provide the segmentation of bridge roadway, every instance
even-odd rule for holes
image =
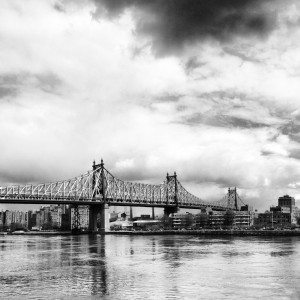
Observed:
[[[98,206],[104,204],[104,201],[87,200],[61,199],[57,199],[49,198],[45,199],[39,198],[34,198],[30,199],[26,198],[0,198],[0,204],[40,204],[44,205],[51,204],[77,205]],[[176,203],[146,203],[134,201],[130,202],[124,202],[124,200],[116,200],[110,201],[110,199],[106,199],[106,204],[110,206],[121,206],[144,207],[153,207],[162,208],[169,207],[191,209],[199,209],[207,207],[211,207],[214,211],[224,211],[228,208],[222,206],[218,206],[207,204],[196,204],[190,203],[180,204],[176,205]]]

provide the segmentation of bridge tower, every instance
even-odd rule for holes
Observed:
[[[228,208],[229,208],[233,209],[237,211],[239,210],[238,203],[237,188],[235,187],[233,188],[228,188],[228,197],[227,195],[228,205],[227,203]]]
[[[97,232],[98,230],[97,224],[98,218],[99,213],[100,215],[100,232],[106,232],[109,228],[109,208],[106,202],[106,182],[104,164],[103,160],[101,158],[101,164],[96,165],[94,160],[93,167],[93,173],[92,188],[93,190],[92,201],[99,202],[96,204],[90,205],[89,222],[89,228],[91,232]]]
[[[169,216],[172,213],[176,213],[178,210],[178,188],[177,175],[175,171],[174,174],[175,175],[169,175],[167,172],[166,180],[167,182],[166,199],[167,206],[164,209],[164,214],[165,216]],[[174,200],[174,204],[172,203]],[[171,203],[169,202],[172,201]]]

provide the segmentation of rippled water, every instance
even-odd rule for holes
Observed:
[[[93,295],[111,299],[250,299],[256,298],[265,299],[300,299],[300,238],[255,238],[251,237],[237,238],[214,238],[187,236],[83,236],[54,236],[50,237],[34,236],[0,236],[0,299],[17,298],[36,299],[89,298]]]

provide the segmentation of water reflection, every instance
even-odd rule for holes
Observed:
[[[0,298],[16,297],[29,295],[34,299],[46,299],[51,295],[57,299],[73,295],[79,297],[94,295],[117,299],[138,298],[152,299],[169,298],[179,299],[186,298],[219,298],[244,299],[251,298],[254,294],[256,298],[274,299],[298,297],[300,293],[299,287],[300,279],[300,238],[219,238],[176,236],[108,236],[87,235],[83,236],[55,236],[51,237],[31,236],[10,236],[0,237]]]
[[[105,258],[105,236],[98,237],[94,235],[90,235],[88,239],[89,249],[90,254],[94,254],[96,257],[90,261],[90,266],[92,266],[91,271],[91,295],[105,295],[107,292],[107,268]]]

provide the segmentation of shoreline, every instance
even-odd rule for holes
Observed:
[[[155,231],[113,231],[107,232],[104,234],[121,235],[186,235],[207,236],[236,236],[240,237],[245,236],[277,236],[281,237],[300,236],[300,231],[294,230],[216,230],[205,229],[201,230],[183,230],[181,231],[177,230]]]
[[[83,232],[73,233],[69,231],[30,232],[18,232],[8,233],[0,232],[0,236],[12,235],[41,236],[55,236],[78,235],[96,234],[113,235],[147,235],[145,236],[154,235],[182,235],[205,236],[240,236],[238,237],[247,236],[270,236],[274,237],[278,236],[281,237],[300,236],[300,230],[237,230],[219,230],[204,229],[200,230],[175,230],[153,231],[109,231],[104,233],[96,232]]]
[[[67,231],[48,231],[50,232],[44,231],[46,232],[40,231],[34,231],[30,232],[30,231],[28,232],[11,232],[13,233],[0,232],[0,236],[5,236],[7,235],[12,236],[16,235],[21,236],[57,236],[72,235],[76,235],[81,234],[79,235],[89,234],[89,232],[71,233],[73,232]]]

